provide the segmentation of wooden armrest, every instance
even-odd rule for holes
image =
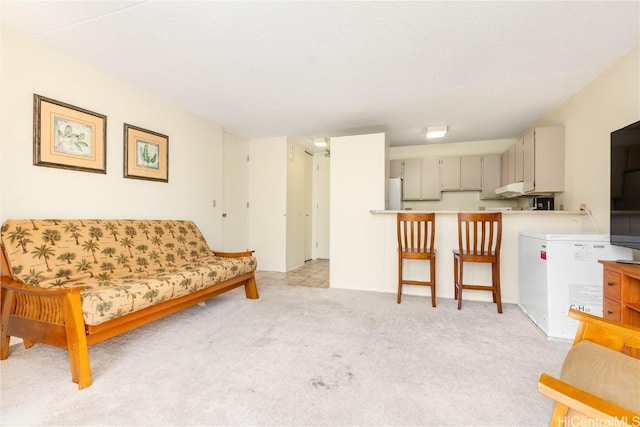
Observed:
[[[584,339],[609,348],[619,351],[625,346],[636,349],[640,349],[640,328],[606,319],[586,313],[574,309],[570,309],[568,315],[580,321],[580,324],[575,336],[574,345]]]
[[[240,252],[230,252],[212,251],[216,256],[233,258],[240,257],[253,256],[251,255],[255,252],[252,250],[246,250],[248,251]]]
[[[609,420],[607,425],[634,425],[640,422],[640,415],[627,409],[605,400],[582,390],[544,373],[539,377],[538,388],[540,393],[547,396],[560,404],[564,405],[581,413],[588,417],[596,419],[601,422],[607,422]],[[556,421],[561,424],[561,420],[552,420],[552,424],[556,424]]]
[[[0,276],[1,296],[0,360],[4,360],[9,356],[10,336],[22,337],[26,349],[37,343],[43,343],[67,349],[70,363],[72,380],[77,383],[80,389],[88,387],[92,382],[85,326],[82,311],[82,305],[80,291],[85,287],[81,285],[65,288],[42,288],[17,282],[8,276]]]
[[[18,282],[7,276],[0,276],[0,283],[1,287],[18,293],[36,296],[41,296],[48,297],[62,295],[75,292],[78,292],[84,289],[84,285],[80,285],[66,288],[42,288]]]

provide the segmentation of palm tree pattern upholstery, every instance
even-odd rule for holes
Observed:
[[[14,280],[39,287],[70,287],[83,285],[84,289],[81,293],[83,315],[86,325],[97,325],[167,300],[178,298],[243,274],[255,271],[257,264],[255,257],[224,258],[216,256],[193,221],[175,220],[159,220],[41,219],[33,220],[6,220],[0,229],[0,235]]]

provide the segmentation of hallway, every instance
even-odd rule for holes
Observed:
[[[256,270],[256,280],[258,285],[282,284],[292,286],[300,286],[322,288],[329,288],[329,272],[330,265],[329,260],[318,259],[318,260],[307,261],[304,265],[287,273],[279,272],[262,271]]]

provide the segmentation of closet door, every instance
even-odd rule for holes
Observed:
[[[223,251],[242,251],[248,249],[248,211],[247,207],[248,195],[248,142],[225,132],[223,136],[223,199],[216,201],[216,206],[211,206],[213,215],[219,215],[222,219],[222,247],[211,248]],[[216,242],[210,242],[212,246]]]

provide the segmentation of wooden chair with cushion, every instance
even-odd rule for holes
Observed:
[[[502,225],[502,214],[498,212],[482,212],[478,213],[458,213],[458,250],[453,250],[454,260],[454,295],[458,302],[458,309],[461,309],[462,301],[462,290],[467,289],[491,291],[493,295],[493,302],[497,304],[498,313],[502,313],[502,309],[500,285],[500,256]],[[485,263],[491,263],[492,281],[491,285],[469,284],[464,283],[464,262]]]
[[[403,284],[423,286],[429,286],[431,290],[432,307],[436,307],[436,253],[434,244],[435,240],[435,213],[397,213],[398,265],[398,283],[397,304],[401,303],[402,289]],[[430,265],[430,276],[428,281],[408,280],[403,277],[403,259],[424,260],[429,261]]]
[[[571,308],[568,316],[578,319],[580,323],[573,344],[564,361],[559,379],[543,373],[539,378],[538,387],[539,392],[556,401],[550,422],[550,426],[611,426],[640,425],[640,361],[637,357],[640,353],[640,328],[597,317]]]

